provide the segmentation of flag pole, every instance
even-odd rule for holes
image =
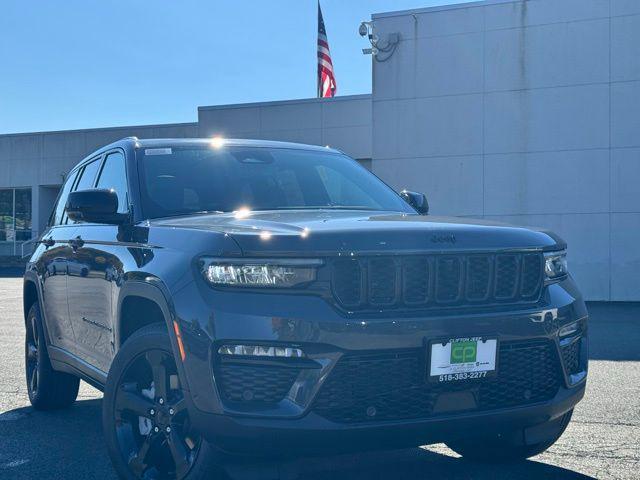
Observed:
[[[318,98],[327,98],[334,97],[337,89],[337,87],[329,46],[327,35],[324,22],[320,4],[320,0],[318,0],[318,28],[317,51],[317,94]]]

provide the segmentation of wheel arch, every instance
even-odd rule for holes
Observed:
[[[23,287],[23,314],[25,321],[28,315],[31,308],[35,303],[40,301],[40,297],[38,289],[36,280],[25,276]]]
[[[27,270],[23,278],[23,316],[26,326],[27,317],[32,306],[37,302],[39,308],[45,334],[45,340],[49,346],[51,343],[51,338],[49,334],[48,323],[43,303],[43,298],[40,280],[36,272],[31,270]]]
[[[113,335],[116,354],[128,338],[140,329],[153,324],[162,324],[167,332],[182,384],[185,389],[189,390],[186,372],[180,355],[180,351],[173,324],[176,317],[175,312],[169,291],[159,279],[152,277],[153,283],[141,280],[128,280],[121,288],[118,303],[118,307]],[[151,322],[138,322],[134,328],[124,327],[123,323],[127,321],[127,314],[128,302],[141,302],[147,305],[154,305],[158,312]]]
[[[172,337],[174,313],[168,295],[163,292],[166,288],[148,282],[137,280],[133,280],[125,283],[120,291],[117,310],[116,323],[114,330],[114,340],[117,351],[132,334],[147,325],[158,323],[163,323],[167,329],[168,333]],[[147,306],[151,311],[149,315],[136,321],[131,316]],[[144,313],[149,313],[146,309]]]

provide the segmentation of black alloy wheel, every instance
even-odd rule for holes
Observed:
[[[54,370],[49,359],[44,326],[37,301],[30,307],[25,323],[25,374],[28,396],[33,407],[39,410],[51,410],[69,407],[74,403],[77,397],[79,386],[79,378],[68,373]]]
[[[27,320],[26,329],[25,352],[26,378],[29,395],[33,398],[37,396],[39,383],[39,346],[40,338],[38,324],[38,319],[36,315],[30,315]]]
[[[159,349],[153,349],[140,354],[125,368],[115,392],[114,412],[116,435],[120,452],[130,470],[136,478],[147,479],[184,479],[193,466],[202,443],[201,437],[192,430],[174,359],[170,353]]]

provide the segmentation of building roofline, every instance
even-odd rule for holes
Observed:
[[[124,126],[102,127],[82,129],[57,130],[49,131],[17,132],[0,134],[0,138],[15,136],[21,136],[53,134],[85,133],[107,131],[114,131],[138,128],[162,128],[171,127],[192,126],[197,127],[199,122],[185,122],[183,123],[151,124],[141,125],[128,125]]]
[[[348,95],[329,98],[313,98],[271,101],[216,105],[208,106],[199,106],[197,111],[217,110],[247,108],[266,106],[321,103],[328,103],[371,99],[373,94],[358,94],[354,95]],[[198,127],[199,122],[181,122],[179,123],[130,125],[81,129],[67,129],[47,131],[16,132],[10,133],[0,133],[0,138],[16,136],[31,136],[55,134],[64,134],[83,133],[124,130],[129,130],[139,128],[158,128],[190,126]]]
[[[270,101],[245,103],[204,106],[199,106],[197,111],[217,110],[247,108],[253,108],[265,106],[290,105],[297,104],[322,103],[328,103],[355,100],[363,100],[372,98],[372,94],[357,94],[355,95],[349,95],[330,98],[312,98]]]
[[[460,9],[481,7],[498,4],[518,3],[522,3],[522,0],[480,0],[478,1],[469,1],[437,6],[386,12],[376,13],[371,15],[372,19],[393,17],[398,16],[403,16],[412,14],[431,13],[435,12]]]

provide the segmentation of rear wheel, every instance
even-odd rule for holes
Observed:
[[[470,440],[460,440],[447,442],[447,446],[466,459],[480,462],[495,463],[515,462],[527,459],[543,452],[553,445],[565,431],[571,419],[573,409],[559,418],[549,423],[550,431],[549,437],[534,444],[523,444],[524,433],[520,430],[507,435],[488,437],[475,437]]]
[[[30,401],[34,408],[41,410],[50,410],[68,407],[76,400],[79,387],[79,379],[73,375],[53,370],[48,354],[43,325],[38,303],[36,301],[29,311],[26,322],[25,349],[25,370],[28,394]]]
[[[108,449],[114,466],[121,478],[132,479],[194,479],[211,478],[215,466],[214,451],[192,427],[186,405],[185,392],[181,386],[175,361],[171,351],[169,338],[164,327],[152,325],[134,334],[117,354],[109,373],[103,403],[103,425]]]

